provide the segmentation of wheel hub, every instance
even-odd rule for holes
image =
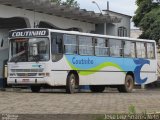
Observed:
[[[72,77],[70,83],[73,89],[74,87],[75,89],[75,79],[73,78]]]

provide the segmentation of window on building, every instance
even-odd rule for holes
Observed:
[[[154,49],[154,44],[152,43],[147,43],[147,57],[151,59],[155,58]]]
[[[127,35],[127,29],[124,27],[119,27],[118,30],[118,36],[122,37],[126,37]]]
[[[137,57],[140,58],[146,58],[146,46],[144,42],[136,42],[136,43]]]
[[[122,41],[120,40],[114,39],[110,39],[109,42],[110,50],[110,54],[111,56],[120,57],[121,56],[122,58],[123,54]]]
[[[109,56],[109,49],[108,44],[108,40],[104,38],[96,38],[95,41],[95,55],[98,56]]]
[[[69,35],[65,34],[64,37],[64,52],[67,54],[76,54],[77,52],[77,44],[76,35]]]
[[[82,55],[94,55],[94,50],[93,41],[92,37],[83,36],[79,36],[78,38],[79,42],[79,54]]]

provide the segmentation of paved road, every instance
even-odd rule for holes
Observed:
[[[144,111],[151,112],[160,112],[160,90],[136,90],[132,93],[118,93],[117,91],[113,90],[107,91],[103,93],[97,93],[83,92],[70,95],[63,92],[57,92],[47,91],[39,93],[32,93],[29,91],[13,91],[9,90],[5,92],[0,92],[0,113],[10,113],[14,114],[18,113],[23,114],[31,114],[29,113],[36,114],[71,114],[69,113],[78,114],[97,114],[118,113],[128,113],[128,109],[131,105],[135,106],[136,112],[139,113],[146,112]]]

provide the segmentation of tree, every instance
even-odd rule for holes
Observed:
[[[61,4],[61,0],[51,0],[51,2],[58,3],[56,4]]]
[[[134,22],[136,27],[140,27],[141,31],[142,29],[142,35],[141,33],[140,38],[147,39],[153,39],[157,41],[157,43],[160,38],[160,33],[159,35],[160,31],[160,6],[158,4],[152,3],[152,0],[137,0],[136,3],[138,7],[135,13],[135,16],[133,18],[133,22]]]
[[[71,7],[74,7],[79,8],[79,3],[77,1],[73,0],[68,0],[64,1],[60,0],[51,0],[51,2],[55,2],[62,5],[67,5]]]

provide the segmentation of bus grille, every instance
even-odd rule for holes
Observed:
[[[17,76],[36,76],[38,74],[36,73],[17,73]]]
[[[19,73],[26,72],[43,72],[43,69],[11,69],[11,72],[21,72]]]

